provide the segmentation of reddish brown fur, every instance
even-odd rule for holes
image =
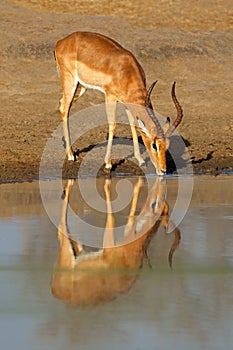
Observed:
[[[135,104],[144,105],[147,92],[145,84],[145,74],[142,68],[130,51],[125,49],[113,40],[97,33],[81,32],[76,32],[61,40],[57,43],[55,52],[57,61],[59,67],[70,72],[77,68],[77,62],[81,62],[89,67],[93,71],[99,71],[104,72],[104,75],[110,75],[112,79],[110,84],[102,81],[101,87],[105,90],[107,95],[115,96],[116,100]],[[90,75],[85,77],[85,83],[92,85],[94,76]],[[78,73],[82,75],[82,71]]]
[[[125,49],[115,41],[107,37],[97,33],[85,32],[76,32],[58,41],[55,51],[55,55],[61,76],[63,95],[60,106],[63,124],[67,155],[70,160],[74,159],[72,151],[67,120],[74,95],[78,85],[84,87],[79,92],[79,96],[84,93],[86,88],[95,88],[105,93],[106,99],[106,103],[115,103],[118,101],[126,104],[132,114],[132,118],[130,123],[133,136],[135,156],[141,165],[143,161],[140,155],[136,134],[135,127],[139,127],[139,130],[143,137],[144,143],[158,174],[163,175],[166,171],[166,166],[165,155],[167,148],[167,143],[164,137],[159,136],[158,129],[154,121],[157,117],[151,118],[146,109],[138,111],[136,106],[144,107],[147,94],[145,74],[141,66],[131,52]],[[107,151],[105,159],[106,168],[111,169],[110,153],[116,124],[115,107],[106,105],[109,125],[109,135]],[[150,145],[157,142],[160,149],[159,153],[154,150]],[[138,118],[142,121],[145,127],[144,130],[138,125]],[[149,107],[153,107],[149,99]]]

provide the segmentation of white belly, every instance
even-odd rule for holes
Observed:
[[[105,93],[104,89],[103,89],[97,85],[93,85],[85,83],[85,82],[78,77],[78,81],[84,88],[89,89],[97,90],[105,94]]]
[[[77,70],[77,79],[78,81],[84,88],[97,90],[105,94],[105,89],[104,91],[103,86],[110,83],[112,78],[103,72],[94,70],[89,67],[83,63],[79,62],[78,61]]]

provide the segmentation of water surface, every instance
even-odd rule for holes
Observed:
[[[0,294],[0,336],[2,349],[68,349],[147,349],[215,349],[230,348],[233,341],[233,274],[233,241],[232,237],[233,211],[233,179],[231,175],[217,178],[195,177],[193,195],[188,211],[179,226],[180,242],[173,256],[173,269],[169,268],[168,254],[174,239],[173,234],[166,234],[161,224],[147,247],[147,258],[144,256],[142,268],[132,270],[133,279],[128,288],[115,294],[112,300],[104,299],[94,305],[75,305],[60,298],[52,292],[52,284],[59,251],[58,231],[56,226],[51,222],[42,204],[38,183],[0,184],[1,205],[0,210],[0,277],[1,281]],[[85,220],[97,226],[96,231],[104,230],[107,215],[94,210],[78,196],[79,192],[74,181],[70,196],[71,208]],[[178,179],[172,177],[166,180],[166,196],[171,213],[176,200]],[[115,214],[115,227],[126,221],[130,205]],[[148,194],[143,184],[138,199],[137,216]],[[73,238],[78,237],[80,228],[68,222]],[[97,186],[104,201],[104,179],[99,179]],[[57,218],[60,217],[64,197],[59,193]],[[106,281],[116,272],[109,269],[104,272],[107,276]],[[84,187],[90,188],[90,180],[83,179]],[[111,191],[112,198],[116,198],[116,190]],[[131,178],[134,187],[138,178]],[[111,186],[115,186],[118,179],[113,179]],[[117,271],[122,275],[126,271]]]

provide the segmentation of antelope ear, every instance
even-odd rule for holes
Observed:
[[[150,137],[150,134],[148,130],[145,126],[144,122],[140,119],[137,117],[136,118],[138,122],[138,125],[142,132],[148,137]]]
[[[170,119],[171,118],[167,117],[166,121],[163,127],[164,133],[166,133],[170,125]]]

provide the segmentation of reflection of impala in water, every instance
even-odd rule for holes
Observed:
[[[142,265],[143,260],[148,245],[151,238],[157,231],[161,222],[165,229],[172,224],[169,220],[168,211],[168,206],[165,200],[166,190],[166,181],[160,178],[157,178],[139,214],[135,216],[138,198],[143,179],[139,178],[136,184],[135,183],[130,213],[124,232],[124,238],[116,246],[114,243],[114,216],[112,212],[110,193],[111,180],[106,180],[104,188],[106,198],[107,216],[103,242],[103,248],[97,252],[85,252],[85,247],[80,242],[73,240],[70,236],[67,225],[67,212],[70,192],[72,185],[72,180],[68,180],[67,186],[65,186],[61,217],[58,232],[58,237],[60,242],[60,246],[58,258],[52,280],[52,292],[55,297],[75,305],[91,305],[110,300],[116,298],[119,293],[123,293],[129,290],[136,278],[138,270]],[[175,250],[179,243],[180,237],[180,233],[178,229],[174,227],[174,241],[169,252],[169,264],[172,265],[172,257]]]

